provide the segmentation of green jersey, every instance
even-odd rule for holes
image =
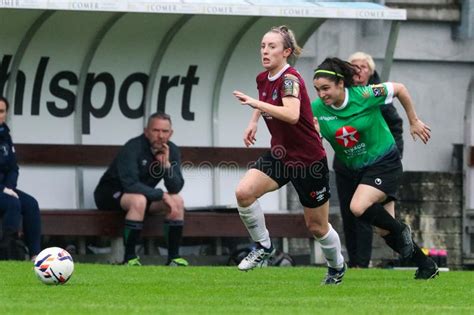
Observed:
[[[345,89],[345,99],[343,103],[339,108],[331,105],[325,105],[321,99],[317,99],[312,102],[312,108],[313,114],[318,120],[322,136],[330,143],[334,150],[336,155],[348,168],[356,170],[372,164],[382,157],[395,147],[395,141],[381,113],[379,106],[382,105],[392,103],[394,91],[391,83],[380,84],[367,86],[356,86]]]

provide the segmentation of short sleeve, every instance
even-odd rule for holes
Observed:
[[[283,83],[281,89],[281,96],[282,98],[287,97],[293,97],[300,98],[300,81],[297,76],[290,74],[285,74],[283,79]]]

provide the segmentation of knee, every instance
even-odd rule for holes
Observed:
[[[365,205],[359,202],[353,201],[351,201],[350,205],[350,209],[354,216],[359,217],[363,214],[368,207]]]
[[[143,195],[139,195],[137,194],[130,198],[129,202],[128,203],[128,207],[127,211],[130,211],[136,213],[144,214],[146,209],[147,204],[147,200],[145,196]]]
[[[329,226],[328,222],[309,221],[309,222],[306,223],[307,228],[311,233],[313,235],[317,237],[318,238],[320,238],[327,234],[327,233],[329,230]]]
[[[168,209],[169,211],[167,214],[167,218],[171,220],[184,220],[184,202],[183,198],[179,195],[175,194],[177,195],[172,195],[173,202],[173,206]]]
[[[243,185],[239,184],[235,192],[236,199],[239,206],[244,207],[250,206],[257,198],[255,196],[249,188]]]

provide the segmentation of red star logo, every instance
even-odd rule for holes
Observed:
[[[347,148],[353,147],[358,141],[360,136],[358,132],[354,127],[350,126],[343,126],[343,127],[337,130],[335,134],[336,141],[341,145]]]

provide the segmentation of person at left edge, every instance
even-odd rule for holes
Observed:
[[[17,183],[19,172],[16,155],[9,128],[6,123],[7,114],[9,107],[9,103],[7,99],[0,96],[0,199],[0,213],[3,219],[2,229],[3,235],[0,246],[0,250],[4,259],[24,259],[19,252],[18,242],[20,229],[22,228],[24,236],[31,260],[34,260],[40,251],[41,245],[41,223],[40,212],[37,200],[33,197],[17,188]]]
[[[124,263],[130,266],[140,266],[141,263],[135,249],[141,233],[145,216],[148,211],[162,212],[166,214],[164,226],[168,249],[168,258],[167,265],[174,266],[187,266],[188,262],[179,256],[179,249],[181,241],[184,222],[184,202],[179,193],[184,185],[184,181],[181,170],[180,150],[170,139],[173,133],[171,117],[164,113],[155,113],[149,117],[147,125],[144,129],[143,134],[128,141],[121,149],[118,154],[100,180],[94,192],[94,196],[97,207],[102,210],[111,210],[126,211],[124,234],[124,244],[125,248]],[[167,192],[155,187],[163,179]]]

